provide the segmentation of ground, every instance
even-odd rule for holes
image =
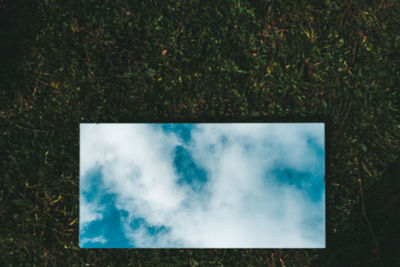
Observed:
[[[51,266],[55,265],[88,266],[208,265],[287,266],[393,266],[398,257],[390,247],[398,222],[389,212],[398,205],[398,184],[390,182],[395,172],[388,167],[397,162],[400,139],[399,95],[400,73],[400,39],[399,35],[400,7],[398,1],[238,1],[142,1],[130,4],[125,1],[5,1],[0,4],[0,145],[2,149],[0,183],[0,250],[0,266]],[[79,122],[186,122],[285,122],[320,121],[326,123],[327,250],[83,250],[78,248]],[[380,229],[381,222],[386,230]]]

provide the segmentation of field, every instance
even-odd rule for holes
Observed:
[[[197,0],[159,1],[116,1],[1,0],[0,5],[0,197],[0,266],[181,266],[394,266],[400,262],[399,218],[395,214],[400,214],[399,183],[400,111],[400,4],[396,1],[239,1],[201,1]],[[130,250],[80,249],[78,244],[79,178],[79,123],[87,122],[326,122],[326,152],[327,250],[262,250],[258,249],[182,250]]]

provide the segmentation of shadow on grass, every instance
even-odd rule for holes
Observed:
[[[400,199],[399,195],[400,187],[400,156],[399,154],[397,160],[390,165],[386,171],[382,180],[368,188],[364,189],[363,195],[364,201],[365,217],[363,213],[362,197],[360,192],[360,203],[354,207],[349,217],[349,222],[341,233],[328,235],[327,242],[327,249],[321,253],[318,259],[313,266],[396,266],[400,261],[399,246],[400,248],[400,238],[399,234],[400,226]],[[360,174],[366,178],[366,174]]]

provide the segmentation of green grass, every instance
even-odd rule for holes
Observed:
[[[393,178],[397,171],[388,167],[399,159],[400,135],[400,35],[400,7],[397,1],[179,1],[62,1],[50,0],[32,1],[14,0],[5,2],[6,8],[0,9],[0,145],[2,152],[0,158],[0,266],[128,266],[177,265],[260,266],[394,266],[400,259],[393,247],[400,246],[395,234],[399,224],[392,212],[400,204],[396,193],[400,188]],[[79,122],[157,122],[247,122],[322,121],[326,123],[327,149],[326,183],[327,195],[327,250],[83,250],[78,247]]]

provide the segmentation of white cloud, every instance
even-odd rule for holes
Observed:
[[[101,220],[103,218],[102,214],[104,211],[104,207],[100,205],[97,203],[91,203],[87,202],[85,198],[83,197],[81,198],[80,199],[80,214],[79,221],[81,229],[83,229],[90,223],[97,220]]]
[[[105,236],[97,236],[99,237],[89,238],[82,238],[80,241],[80,245],[81,247],[90,242],[91,243],[98,243],[103,244],[107,242],[107,240],[103,237]]]
[[[116,207],[128,211],[129,216],[123,220],[123,226],[126,237],[139,247],[244,247],[285,248],[325,247],[325,199],[316,202],[307,197],[300,189],[292,185],[280,185],[272,169],[281,166],[303,172],[315,172],[324,162],[307,142],[310,138],[323,149],[324,143],[323,124],[199,124],[192,130],[190,143],[185,144],[175,134],[165,134],[160,128],[145,124],[81,124],[80,168],[82,183],[91,169],[101,166],[105,188],[117,195]],[[177,145],[181,145],[190,152],[196,164],[206,170],[208,181],[201,193],[192,192],[189,186],[180,186],[176,183],[179,177],[174,167],[174,150]],[[88,204],[81,196],[81,221],[84,226],[91,221],[101,219],[101,207],[96,206],[96,202]],[[143,217],[150,225],[167,227],[168,231],[162,231],[157,238],[148,234],[144,226],[134,229],[129,225],[136,217]],[[310,228],[308,221],[323,219],[320,223]]]

